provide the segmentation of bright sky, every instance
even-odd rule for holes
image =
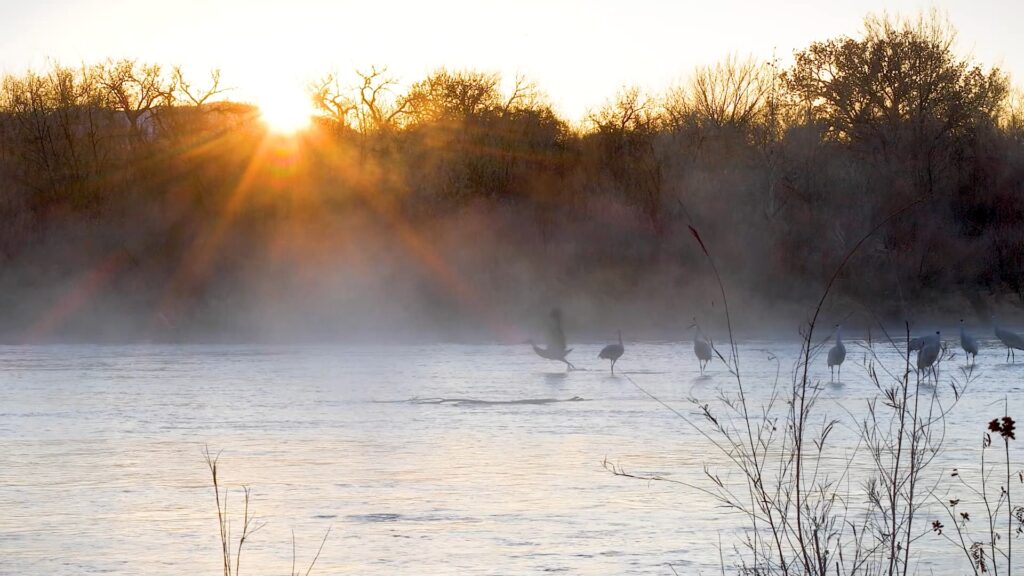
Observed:
[[[1019,0],[948,0],[934,4],[915,0],[780,0],[774,1],[690,0],[527,0],[523,1],[457,0],[381,1],[317,0],[0,0],[0,72],[15,72],[45,64],[48,57],[66,64],[129,57],[166,64],[181,64],[190,75],[200,80],[210,68],[221,67],[225,83],[236,88],[231,98],[258,103],[269,97],[304,103],[304,85],[329,72],[384,65],[406,85],[440,66],[498,71],[511,78],[518,71],[537,81],[564,115],[575,120],[613,95],[621,86],[635,83],[656,91],[685,76],[698,64],[711,63],[733,52],[768,57],[774,50],[785,63],[792,51],[818,39],[858,32],[865,13],[884,11],[912,15],[933,5],[947,13],[959,31],[959,49],[983,62],[1003,66],[1020,84],[1024,74],[1024,55],[1019,28],[1024,19],[1024,3]]]

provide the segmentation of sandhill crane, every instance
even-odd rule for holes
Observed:
[[[541,348],[532,340],[527,340],[527,343],[531,345],[536,353],[536,354],[545,359],[561,361],[566,364],[568,370],[574,370],[576,369],[574,365],[565,358],[573,349],[569,349],[562,351],[553,350],[549,348]]]
[[[914,351],[918,351],[930,340],[937,340],[936,335],[926,335],[928,336],[923,336],[911,338],[908,342],[908,351],[912,352]]]
[[[960,321],[960,338],[961,346],[973,365],[976,361],[976,357],[979,351],[979,345],[976,339],[968,334],[965,330],[963,318]]]
[[[573,349],[567,348],[565,336],[561,324],[561,313],[558,308],[554,308],[551,312],[551,323],[549,328],[546,348],[542,348],[536,345],[532,339],[525,342],[532,346],[536,354],[543,358],[547,359],[560,361],[565,363],[568,370],[576,370],[575,366],[565,358]]]
[[[611,361],[611,372],[614,376],[614,369],[616,361],[624,354],[624,347],[621,335],[621,329],[618,332],[618,343],[605,346],[599,353],[598,357],[602,359],[607,359]]]
[[[1015,361],[1014,349],[1019,349],[1024,350],[1024,337],[1014,332],[1000,328],[993,315],[993,324],[995,335],[1007,348],[1007,361]]]
[[[940,334],[937,330],[933,337],[927,337],[918,352],[917,361],[917,367],[919,374],[923,371],[927,374],[930,371],[937,384],[937,374],[935,368],[935,364],[941,352],[941,343]]]
[[[698,359],[701,373],[703,375],[706,367],[713,357],[714,352],[711,343],[704,335],[699,326],[694,318],[694,322],[691,326],[695,331],[693,349],[695,354]]]
[[[841,379],[841,366],[845,359],[846,355],[846,348],[842,341],[841,332],[841,326],[836,324],[836,344],[828,351],[827,363],[832,373],[833,381],[836,375],[834,369],[838,368],[839,376]]]

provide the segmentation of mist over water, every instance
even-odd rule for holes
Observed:
[[[561,572],[639,574],[666,572],[669,561],[682,573],[717,572],[719,537],[728,563],[741,518],[688,487],[614,476],[601,466],[606,458],[637,475],[658,475],[700,485],[707,465],[728,482],[741,481],[693,429],[633,387],[627,376],[698,422],[699,414],[686,398],[709,400],[735,384],[717,360],[701,378],[689,342],[633,343],[627,339],[619,377],[611,377],[594,344],[577,344],[570,356],[582,370],[566,373],[562,365],[536,357],[527,346],[473,345],[383,346],[40,346],[0,348],[0,503],[0,574],[147,574],[211,573],[219,569],[216,511],[201,450],[221,451],[221,482],[230,489],[230,508],[239,513],[242,483],[253,487],[255,515],[268,524],[247,543],[242,568],[254,573],[286,571],[291,564],[291,531],[295,530],[299,564],[311,559],[326,529],[331,527],[316,573],[455,572],[469,574]],[[1004,365],[1001,347],[985,339],[975,382],[950,418],[944,452],[926,476],[943,481],[954,466],[967,474],[977,462],[977,447],[988,419],[1017,409],[1024,364]],[[831,386],[822,358],[812,371],[823,384],[821,410],[842,420],[831,442],[839,468],[858,443],[850,426],[864,414],[865,399],[878,395],[861,366],[864,342],[851,333],[842,382]],[[792,340],[743,342],[739,351],[752,403],[764,403],[780,366],[782,387],[800,346]],[[914,552],[926,567],[967,566],[945,542],[925,535]],[[891,364],[900,362],[895,353],[880,347],[880,357]],[[942,370],[957,371],[960,358],[943,363]],[[947,402],[952,391],[940,386],[937,396]]]

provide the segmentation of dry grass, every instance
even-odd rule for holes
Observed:
[[[207,466],[211,474],[211,479],[215,494],[223,567],[223,576],[239,576],[243,549],[246,542],[267,523],[258,521],[250,507],[252,492],[248,486],[242,486],[243,495],[242,530],[236,542],[233,537],[228,505],[229,489],[221,487],[218,472],[220,453],[214,455],[205,446],[204,455]],[[331,530],[328,527],[317,551],[303,574],[296,570],[296,548],[294,530],[292,534],[292,562],[290,576],[310,576],[320,556]]]
[[[977,574],[998,572],[1002,562],[1010,575],[1013,538],[1023,531],[1024,508],[1012,505],[1010,485],[1013,480],[1024,482],[1024,472],[1012,475],[1008,447],[1014,431],[1013,419],[992,420],[989,431],[1004,439],[1005,471],[997,496],[989,485],[993,468],[984,461],[985,450],[991,450],[991,435],[985,434],[980,488],[969,487],[957,473],[952,476],[979,498],[988,520],[984,538],[972,539],[958,498],[939,498],[943,477],[925,474],[942,452],[949,416],[975,378],[972,367],[937,376],[933,386],[912,368],[910,352],[903,343],[910,340],[910,324],[900,344],[879,324],[883,341],[863,343],[863,369],[876,392],[861,410],[840,407],[841,414],[831,414],[819,403],[822,386],[810,377],[810,367],[819,360],[828,340],[814,340],[820,313],[844,266],[867,239],[917,204],[919,200],[906,205],[870,229],[850,250],[830,279],[802,335],[802,346],[788,385],[783,385],[779,367],[766,401],[755,407],[747,401],[725,288],[706,243],[691,225],[691,230],[718,281],[729,337],[729,349],[724,353],[714,350],[736,384],[711,400],[689,399],[699,418],[694,418],[656,397],[630,378],[636,387],[684,421],[725,458],[727,471],[740,471],[741,481],[722,480],[731,476],[706,464],[703,482],[683,482],[659,476],[636,476],[606,461],[605,468],[618,476],[674,482],[699,491],[745,519],[739,541],[733,544],[736,571],[743,574],[876,575],[903,576],[920,572],[923,567],[911,551],[921,539],[936,532],[963,550]],[[955,529],[955,540],[937,519],[929,525],[920,518],[935,501],[943,504]],[[831,441],[838,426],[855,433],[855,449],[846,451]],[[888,345],[900,358],[898,366],[883,363],[878,351]],[[944,348],[937,364],[955,355]]]

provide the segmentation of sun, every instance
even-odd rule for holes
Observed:
[[[300,92],[275,91],[262,93],[256,103],[260,111],[260,117],[270,131],[278,134],[289,135],[294,134],[309,127],[312,121],[312,111],[309,99]]]

